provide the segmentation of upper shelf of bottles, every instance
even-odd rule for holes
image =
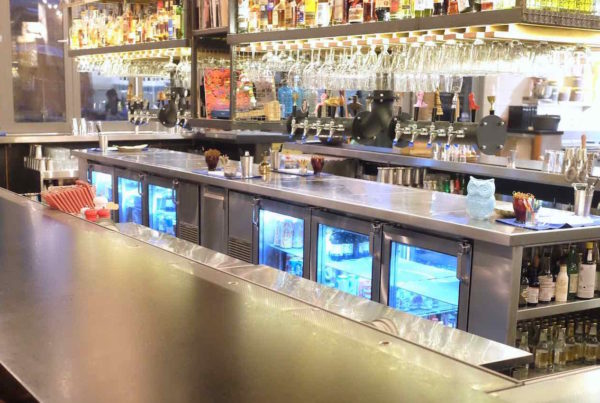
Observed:
[[[67,8],[88,5],[86,4],[103,3],[122,3],[124,0],[63,0],[61,4],[61,8]],[[129,0],[130,3],[135,3],[146,4],[155,3],[157,0]]]
[[[398,20],[339,25],[302,29],[293,29],[228,35],[227,40],[230,45],[248,44],[263,42],[282,43],[286,41],[300,41],[308,39],[327,38],[342,40],[354,37],[365,37],[379,35],[389,38],[396,37],[423,37],[427,35],[460,35],[467,39],[512,39],[595,45],[600,45],[600,17],[589,15],[549,12],[516,7],[517,8],[481,12],[405,19]]]
[[[190,41],[187,39],[176,39],[172,40],[167,40],[150,42],[146,42],[135,44],[129,44],[118,46],[110,46],[93,48],[75,49],[69,49],[69,57],[78,57],[92,55],[96,55],[116,53],[149,51],[165,49],[170,49],[185,48],[190,46]]]

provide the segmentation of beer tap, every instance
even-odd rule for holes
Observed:
[[[453,125],[451,124],[450,124],[447,130],[447,142],[445,148],[448,149],[450,148],[458,134],[456,130],[455,132]]]
[[[393,145],[396,146],[402,136],[403,132],[400,121],[397,121],[395,125],[394,132],[395,136],[393,141]]]
[[[316,119],[318,120],[314,123],[313,127],[316,131],[315,137],[319,137],[324,127],[324,125],[322,124],[320,119]]]
[[[436,128],[435,124],[432,122],[429,128],[429,138],[427,143],[427,147],[430,148],[437,137],[438,135],[438,131]]]

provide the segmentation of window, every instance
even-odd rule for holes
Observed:
[[[66,122],[66,115],[64,60],[64,46],[59,40],[63,39],[62,14],[58,7],[59,0],[10,0],[10,9],[12,48],[12,73],[14,114],[16,122]]]
[[[122,121],[127,120],[127,94],[131,79],[119,77],[109,77],[101,75],[95,72],[88,73],[80,73],[81,101],[81,117],[89,120],[100,121]]]

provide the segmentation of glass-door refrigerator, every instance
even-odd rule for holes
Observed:
[[[153,176],[149,176],[147,182],[148,210],[148,227],[173,236],[177,236],[177,223],[178,193],[177,189],[180,183],[175,179],[169,179]]]
[[[118,222],[122,223],[133,222],[142,225],[146,225],[146,215],[144,199],[145,175],[141,173],[134,172],[121,169],[115,169],[116,182],[117,188],[117,198],[119,206],[118,215]]]
[[[465,240],[443,238],[397,228],[386,224],[383,234],[381,293],[381,302],[401,311],[431,320],[440,322],[447,326],[467,330],[471,260],[471,244]]]
[[[311,269],[310,278],[320,283],[363,298],[379,301],[380,270],[381,224],[319,211],[313,213],[311,223]]]
[[[272,267],[300,277],[309,278],[308,261],[309,263],[310,208],[263,199],[255,199],[253,216],[254,232],[254,262]]]
[[[95,186],[97,196],[105,196],[109,202],[114,201],[114,168],[91,163],[88,166],[88,171],[87,176],[88,182]]]

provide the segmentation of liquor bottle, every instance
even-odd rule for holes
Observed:
[[[448,5],[448,9],[447,14],[450,15],[458,14],[459,12],[458,0],[450,0]]]
[[[363,18],[364,22],[369,22],[376,21],[376,17],[374,11],[375,6],[374,3],[375,0],[363,0]]]
[[[297,19],[296,0],[291,0],[287,2],[286,1],[285,16],[285,27],[289,29],[294,28],[296,27],[297,23]]]
[[[268,0],[259,0],[260,14],[258,28],[259,31],[264,31],[268,30],[269,24],[269,19]]]
[[[267,4],[266,8],[267,12],[267,30],[272,30],[273,28],[273,17],[275,6],[275,1],[273,0],[267,0]]]
[[[578,363],[583,362],[584,358],[584,350],[585,336],[584,329],[582,321],[578,321],[577,324],[575,334],[575,352],[574,356],[575,360],[574,362]]]
[[[522,267],[520,283],[519,301],[518,304],[519,307],[527,307],[527,294],[529,283],[528,279],[528,275],[530,263],[528,261],[527,264]]]
[[[524,366],[519,367],[514,370],[513,375],[514,378],[521,380],[527,379],[529,374],[529,364],[525,364]],[[528,337],[528,331],[522,330],[520,340],[518,348],[528,353],[530,353]]]
[[[401,6],[401,0],[391,0],[390,3],[390,20],[397,20],[402,19]]]
[[[567,336],[565,344],[567,346],[565,347],[567,354],[566,359],[568,363],[576,362],[577,360],[576,348],[575,333],[575,324],[573,320],[569,320],[567,331]]]
[[[587,242],[585,256],[583,261],[579,267],[578,281],[577,294],[577,298],[582,299],[590,299],[594,297],[595,282],[596,274],[596,262],[594,259],[594,242]]]
[[[296,11],[297,9],[296,16],[296,26],[299,27],[306,27],[305,12],[305,4],[304,0],[299,0],[297,4]]]
[[[559,328],[557,337],[553,347],[554,354],[553,361],[553,370],[562,370],[566,365],[567,360],[567,356],[565,336],[565,328]]]
[[[375,14],[377,21],[390,21],[391,6],[390,1],[391,0],[375,0]]]
[[[429,17],[433,15],[433,13],[434,5],[433,0],[425,0],[424,3],[423,17]]]
[[[176,5],[176,14],[177,18],[176,31],[176,35],[177,39],[181,39],[185,37],[185,15],[184,11],[183,0],[177,0]]]
[[[401,0],[400,6],[401,8],[401,15],[403,19],[407,19],[415,17],[414,16],[414,0]]]
[[[348,10],[349,6],[348,4],[348,0],[333,0],[333,10],[332,23],[335,25],[345,24],[348,23]]]
[[[316,15],[317,5],[316,0],[304,0],[304,25],[309,28],[316,27],[317,22],[316,19]]]
[[[420,18],[424,17],[425,9],[425,0],[414,0],[414,14],[415,18]]]
[[[272,20],[274,30],[285,29],[285,4],[286,0],[275,0],[275,6],[273,12],[273,22]]]
[[[595,245],[596,245],[595,251],[596,269],[595,292],[596,292],[600,291],[600,254],[599,245],[598,241]],[[600,12],[600,8],[598,11]]]
[[[539,279],[540,286],[539,303],[547,303],[551,302],[554,284],[553,279],[549,265],[550,260],[548,255],[547,257],[545,251],[542,260],[541,273]]]
[[[316,18],[317,22],[317,26],[322,27],[326,27],[330,25],[331,19],[331,9],[330,4],[328,0],[318,0],[317,7]]]
[[[529,275],[529,285],[527,291],[527,306],[535,306],[539,303],[540,285],[537,270],[534,266],[530,266]]]
[[[473,11],[473,7],[470,2],[469,0],[459,0],[457,1],[458,11],[460,13],[465,13]]]
[[[433,3],[433,15],[441,15],[443,14],[443,10],[442,1],[440,0],[434,0]]]
[[[588,335],[585,341],[584,350],[584,362],[587,364],[596,364],[599,346],[597,335],[597,323],[595,320],[591,325]]]
[[[579,270],[578,270],[576,250],[576,245],[570,245],[569,254],[567,260],[567,273],[569,277],[569,284],[568,299],[571,300],[575,299],[577,293],[578,285],[578,276]]]
[[[249,0],[238,0],[238,10],[237,27],[238,33],[247,33],[249,29],[250,8],[250,4]]]
[[[566,302],[568,297],[568,293],[569,279],[567,272],[567,268],[566,264],[561,264],[559,273],[557,277],[556,286],[556,291],[555,298],[556,302]]]
[[[362,23],[364,20],[364,13],[363,0],[349,0],[348,15],[348,23]]]
[[[536,346],[534,365],[537,370],[547,370],[551,361],[550,348],[548,342],[548,328],[542,328],[540,334],[539,341]]]

